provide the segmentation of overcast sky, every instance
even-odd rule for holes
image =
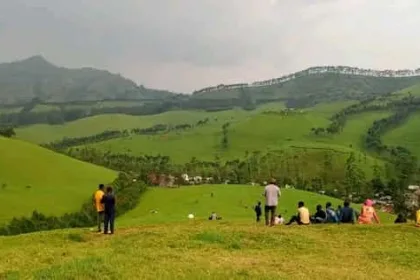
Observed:
[[[92,66],[119,73],[145,86],[187,92],[204,87],[221,83],[249,82],[276,77],[316,65],[345,65],[381,69],[420,68],[420,0],[117,0],[0,0],[0,63],[40,54],[55,64],[70,67]]]

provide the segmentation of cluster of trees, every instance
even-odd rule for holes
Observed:
[[[15,130],[14,132],[14,128],[9,126],[5,127],[0,126],[0,136],[7,137],[5,138],[10,138],[16,135]]]
[[[157,124],[150,127],[144,128],[135,128],[130,130],[109,130],[90,136],[70,138],[70,137],[63,138],[62,140],[51,142],[47,144],[42,145],[43,147],[55,150],[61,150],[76,146],[80,146],[95,143],[101,142],[117,138],[127,137],[131,134],[140,135],[153,135],[158,134],[162,132],[177,131],[189,129],[193,127],[192,125],[188,124],[179,124],[174,126],[170,126],[165,124]],[[203,125],[209,122],[207,117],[205,120],[201,120],[197,122],[197,125]],[[1,135],[1,128],[0,133]]]
[[[228,129],[230,125],[229,121],[228,123],[223,124],[222,129],[222,136],[221,145],[222,149],[227,149],[229,144],[228,133]]]
[[[73,157],[112,169],[138,172],[140,179],[151,184],[149,174],[169,174],[179,178],[185,173],[194,176],[211,177],[214,183],[247,184],[253,182],[259,183],[276,176],[281,184],[288,184],[300,189],[317,192],[323,190],[328,194],[337,197],[346,197],[353,194],[354,199],[373,195],[373,189],[361,167],[366,161],[366,156],[362,155],[350,154],[345,162],[342,155],[331,151],[317,151],[297,150],[291,153],[287,151],[270,152],[265,154],[257,152],[247,153],[243,159],[230,160],[223,162],[217,157],[212,161],[200,161],[194,157],[187,164],[174,164],[168,156],[133,156],[122,154],[103,153],[93,148],[72,148],[65,152]],[[322,159],[318,161],[311,161],[314,157]]]
[[[34,210],[31,217],[14,218],[6,225],[0,228],[0,235],[15,235],[32,232],[49,230],[66,228],[89,227],[96,224],[96,212],[92,204],[92,198],[89,198],[82,206],[78,212],[70,213],[58,217],[56,216],[47,216]],[[146,191],[147,187],[144,182],[137,180],[137,176],[134,174],[120,173],[117,179],[109,185],[112,185],[118,198],[117,216],[121,215],[134,208],[137,204],[141,195]]]

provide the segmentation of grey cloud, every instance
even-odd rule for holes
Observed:
[[[0,0],[0,61],[7,61],[39,53],[43,54],[54,63],[72,67],[89,66],[103,68],[120,73],[140,83],[153,87],[187,91],[218,83],[249,81],[274,77],[315,65],[337,64],[375,68],[414,68],[420,66],[420,58],[418,54],[420,19],[417,15],[420,8],[418,0],[318,0],[120,0],[74,0],[70,1],[48,0]]]

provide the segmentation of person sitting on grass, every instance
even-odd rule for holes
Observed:
[[[280,225],[284,224],[284,217],[283,219],[282,215],[277,215],[279,216],[275,217],[275,221],[274,224],[276,225]]]
[[[380,222],[375,210],[373,206],[374,202],[372,200],[368,199],[367,199],[362,206],[360,214],[358,219],[358,223],[361,224],[372,224],[373,220],[375,220],[375,222],[379,224]]]
[[[317,224],[324,223],[326,219],[327,216],[325,212],[322,208],[322,205],[317,205],[316,209],[316,213],[311,218],[311,222]]]
[[[350,203],[347,199],[344,203],[344,207],[341,209],[339,218],[339,222],[342,223],[350,223],[354,224],[355,222],[355,212],[351,206],[350,208]]]
[[[326,205],[326,212],[327,216],[326,221],[328,223],[336,223],[338,222],[338,218],[335,211],[332,206],[331,202],[327,202]]]
[[[211,220],[221,220],[222,218],[218,216],[215,212],[212,212],[208,219]]]
[[[297,215],[293,216],[292,216],[290,220],[286,225],[290,225],[295,222],[299,225],[309,225],[310,223],[310,217],[309,210],[304,206],[304,202],[302,201],[301,200],[298,204],[298,211]]]
[[[104,205],[104,212],[105,216],[104,227],[104,234],[114,234],[115,209],[116,200],[112,187],[108,186],[106,189],[106,193],[103,197],[101,201]]]
[[[396,224],[403,223],[407,223],[407,220],[404,215],[400,213],[400,215],[399,213],[395,221],[393,222]]]
[[[262,213],[261,203],[260,200],[254,208],[254,210],[256,214],[256,221],[259,222],[260,222],[260,220]]]

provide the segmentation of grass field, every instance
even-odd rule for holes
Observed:
[[[188,214],[193,213],[198,220],[206,220],[213,211],[222,216],[224,221],[249,222],[253,222],[255,218],[253,208],[259,200],[264,203],[264,198],[262,195],[264,188],[259,186],[241,185],[203,185],[205,186],[185,187],[169,189],[163,188],[151,188],[143,195],[137,208],[127,213],[120,219],[119,224],[125,226],[129,226],[147,224],[158,224],[180,222],[187,220]],[[343,202],[330,197],[309,192],[292,189],[282,189],[282,195],[279,202],[278,212],[288,219],[296,213],[297,203],[301,200],[305,202],[309,210],[314,212],[317,204],[325,206],[326,202],[331,202],[335,208]],[[393,222],[391,215],[380,213],[383,223]],[[151,211],[156,209],[157,213]]]
[[[416,113],[411,115],[408,119],[403,125],[396,128],[388,132],[384,135],[383,140],[386,145],[401,146],[407,148],[415,155],[420,159],[420,113]]]
[[[34,209],[46,214],[57,215],[79,209],[81,205],[92,193],[100,182],[109,183],[117,176],[115,172],[70,158],[19,140],[11,140],[0,137],[0,224],[16,216],[30,215]]]
[[[0,237],[0,278],[5,279],[192,279],[318,279],[324,280],[347,279],[420,279],[420,272],[417,268],[420,260],[420,255],[417,249],[420,245],[419,230],[412,225],[384,225],[378,226],[340,225],[322,226],[312,225],[307,227],[295,226],[281,226],[269,228],[251,223],[227,222],[194,221],[167,225],[148,225],[119,229],[114,236],[105,236],[84,230],[65,230],[32,234],[14,237]]]
[[[89,229],[63,230],[30,234],[12,237],[0,237],[0,279],[290,279],[385,279],[420,279],[420,273],[416,266],[420,256],[417,249],[420,245],[419,230],[412,225],[395,225],[387,224],[393,217],[387,214],[381,214],[383,224],[370,226],[344,225],[279,226],[267,228],[261,223],[256,225],[252,207],[262,196],[263,187],[224,185],[205,185],[172,189],[162,188],[150,188],[141,199],[138,207],[117,220],[117,230],[114,236],[92,233]],[[336,206],[340,201],[324,196],[297,190],[287,189],[282,192],[279,210],[288,219],[296,210],[296,202],[303,199],[311,210],[319,203],[330,201]],[[208,221],[207,217],[211,211],[215,211],[224,218],[219,221]],[[186,219],[189,212],[197,215],[195,220]],[[155,215],[149,210],[158,210]]]

